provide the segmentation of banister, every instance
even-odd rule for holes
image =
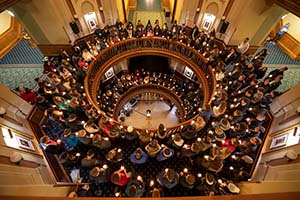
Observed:
[[[90,64],[84,83],[87,100],[97,109],[99,114],[109,119],[109,117],[103,112],[102,112],[97,104],[97,96],[100,86],[101,78],[106,71],[114,64],[126,58],[129,58],[141,55],[156,55],[163,56],[174,59],[190,67],[194,72],[196,76],[203,86],[202,90],[204,95],[203,106],[210,103],[213,96],[214,96],[216,84],[215,75],[211,67],[206,65],[207,61],[202,54],[192,47],[181,42],[159,37],[149,37],[145,38],[133,38],[120,41],[106,48],[99,53],[94,61]],[[185,122],[180,123],[175,129],[181,128],[194,120],[195,117]],[[119,122],[115,122],[113,123],[120,124]]]

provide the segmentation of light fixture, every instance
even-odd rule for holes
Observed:
[[[15,16],[13,12],[9,10],[7,11],[10,16],[14,17]]]

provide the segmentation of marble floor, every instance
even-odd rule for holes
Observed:
[[[134,110],[131,112],[130,116],[125,118],[125,121],[122,123],[127,126],[131,125],[136,128],[149,129],[157,129],[158,125],[163,122],[164,126],[168,128],[168,127],[172,127],[178,124],[178,119],[176,115],[176,107],[174,106],[170,112],[170,108],[169,106],[166,102],[158,100],[156,101],[139,101],[136,106]],[[146,112],[147,110],[151,110],[151,117],[146,117]]]

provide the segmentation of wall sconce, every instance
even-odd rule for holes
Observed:
[[[198,8],[197,7],[196,12],[200,12],[200,8]]]
[[[100,9],[98,10],[103,11],[103,7],[102,6],[98,8]]]

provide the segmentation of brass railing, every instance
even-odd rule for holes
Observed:
[[[84,83],[86,94],[89,101],[99,112],[102,115],[108,118],[100,109],[97,103],[97,94],[99,90],[103,74],[114,64],[124,59],[142,55],[155,55],[164,56],[178,61],[192,69],[200,82],[201,82],[204,97],[203,102],[203,106],[209,103],[214,95],[216,84],[215,76],[212,68],[206,65],[207,61],[203,56],[203,55],[193,48],[181,42],[158,37],[148,37],[150,38],[127,39],[116,43],[108,47],[99,53],[96,59],[90,65]],[[181,123],[176,127],[174,129],[180,128],[194,119],[190,119],[189,121]]]

